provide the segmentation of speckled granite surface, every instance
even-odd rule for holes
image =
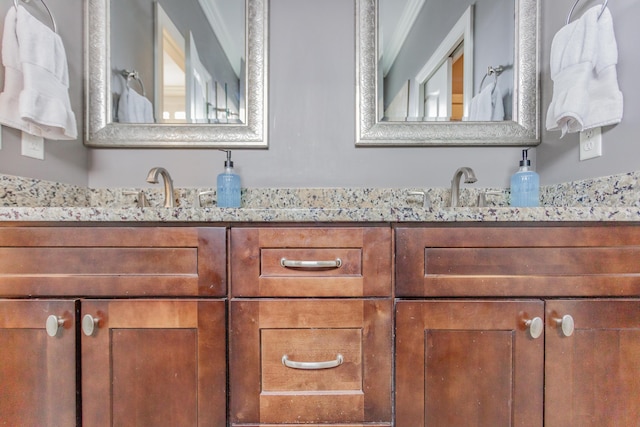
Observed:
[[[88,222],[342,222],[448,222],[469,221],[473,222],[518,221],[640,221],[640,171],[541,188],[542,208],[512,208],[508,206],[508,189],[463,187],[460,198],[462,205],[472,207],[449,208],[449,190],[444,188],[379,189],[363,188],[283,189],[243,189],[243,209],[222,209],[214,207],[215,194],[205,194],[199,198],[203,207],[198,207],[199,193],[214,190],[210,188],[177,188],[174,194],[178,204],[176,208],[155,207],[162,204],[163,197],[158,187],[141,189],[121,188],[113,190],[84,188],[24,178],[0,175],[0,221],[26,221],[52,222],[63,221]],[[137,193],[143,190],[152,207],[136,208]],[[486,197],[488,207],[476,208],[479,194],[489,191],[497,194]],[[427,193],[431,208],[424,209],[421,195],[409,195],[413,190]]]

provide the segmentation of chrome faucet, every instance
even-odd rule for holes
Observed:
[[[150,170],[146,179],[147,183],[158,183],[158,176],[161,175],[163,179],[164,187],[164,207],[175,207],[174,196],[173,182],[169,172],[165,168],[161,167],[155,167]]]
[[[451,207],[457,207],[459,202],[459,198],[460,180],[464,174],[464,183],[473,183],[477,181],[474,171],[468,167],[461,167],[455,172],[451,181]]]

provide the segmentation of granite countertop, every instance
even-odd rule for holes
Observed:
[[[124,208],[92,207],[1,207],[0,212],[0,221],[23,222],[154,222],[169,223],[192,222],[196,223],[221,222],[406,222],[530,222],[615,221],[640,221],[640,208],[589,207],[575,207],[511,208],[507,207],[426,209],[420,208],[337,208],[333,209],[313,208],[260,208],[256,209],[208,208],[160,208],[152,207],[144,208],[128,207]]]
[[[155,207],[162,205],[163,195],[158,187],[127,189],[90,189],[63,184],[5,175],[0,176],[0,222],[72,222],[85,223],[118,222],[142,223],[279,222],[339,223],[360,222],[394,223],[423,222],[523,222],[640,221],[640,171],[588,180],[565,183],[541,188],[541,208],[509,208],[509,189],[464,187],[459,196],[462,207],[450,208],[448,188],[414,188],[392,189],[366,188],[265,189],[242,189],[243,208],[215,208],[213,189],[199,188],[176,189],[174,196],[178,207],[173,208]],[[136,206],[139,193],[143,191],[151,206],[142,208]],[[424,209],[422,197],[410,194],[417,191],[425,193],[431,207]],[[479,194],[487,194],[488,207],[477,207]]]

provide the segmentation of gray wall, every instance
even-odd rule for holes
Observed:
[[[246,187],[290,186],[308,187],[354,186],[392,187],[403,186],[447,186],[454,169],[462,165],[472,166],[478,174],[478,186],[508,186],[509,176],[516,170],[521,150],[515,147],[446,148],[442,147],[386,148],[354,148],[355,102],[354,0],[271,0],[269,135],[270,148],[266,150],[235,150],[234,159]],[[190,150],[84,149],[79,142],[47,142],[45,162],[20,157],[17,132],[5,128],[0,156],[0,172],[88,185],[92,187],[143,186],[146,173],[152,166],[161,165],[170,169],[177,186],[215,186],[215,175],[221,172],[224,154],[216,150]],[[547,184],[637,170],[640,146],[636,140],[640,130],[640,98],[634,96],[640,87],[635,77],[640,64],[636,46],[640,33],[637,18],[640,14],[640,2],[612,1],[608,3],[613,15],[620,57],[618,68],[620,86],[625,96],[625,115],[622,124],[604,129],[603,157],[579,163],[577,135],[570,135],[559,141],[559,133],[543,132],[542,143],[536,150],[536,164],[543,184]],[[67,48],[72,79],[72,104],[79,118],[82,110],[81,85],[82,0],[48,1],[56,16]],[[542,118],[546,117],[546,108],[551,98],[551,83],[548,70],[549,47],[554,34],[562,26],[573,0],[541,0],[542,20],[541,54]],[[12,0],[1,0],[0,9],[3,13]],[[599,3],[593,1],[582,1],[589,6]],[[88,153],[89,161],[85,164],[84,153]]]
[[[640,57],[637,46],[640,39],[640,26],[637,21],[640,14],[640,1],[609,1],[608,6],[612,14],[618,47],[619,59],[617,68],[619,85],[624,97],[624,117],[619,125],[603,128],[603,157],[579,162],[579,138],[577,134],[571,134],[560,140],[558,132],[542,132],[542,143],[537,150],[538,154],[538,168],[543,182],[554,183],[631,171],[640,169],[640,143],[637,138],[640,133],[640,83],[636,77],[640,68]],[[551,1],[547,0],[542,2],[543,22],[541,39],[543,54],[541,58],[542,102],[542,117],[546,119],[546,110],[551,100],[552,87],[549,70],[549,53],[553,36],[565,23],[568,11],[574,0]],[[586,7],[591,7],[602,3],[593,1],[583,1]],[[573,16],[579,16],[583,8],[575,11]]]
[[[47,0],[47,4],[54,15],[57,23],[58,31],[64,42],[69,66],[70,92],[71,105],[76,117],[79,137],[77,141],[45,141],[45,157],[44,161],[21,156],[21,132],[14,129],[2,126],[2,148],[0,152],[0,173],[70,183],[80,185],[88,185],[89,171],[88,150],[82,145],[83,123],[83,66],[82,43],[83,9],[81,0],[62,1],[54,0]],[[0,0],[0,27],[4,32],[4,18],[10,5],[13,5],[13,0]],[[4,87],[4,67],[0,65],[0,86]],[[39,2],[30,2],[35,6]]]

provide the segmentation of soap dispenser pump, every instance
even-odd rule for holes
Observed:
[[[530,168],[531,162],[528,158],[528,148],[522,151],[522,159],[519,163],[519,170],[511,176],[511,206],[518,207],[535,207],[539,206],[539,175]]]
[[[228,207],[237,208],[241,206],[241,184],[239,175],[235,173],[233,166],[233,162],[231,159],[231,150],[219,150],[226,152],[227,158],[224,164],[224,171],[217,176],[217,207]]]

